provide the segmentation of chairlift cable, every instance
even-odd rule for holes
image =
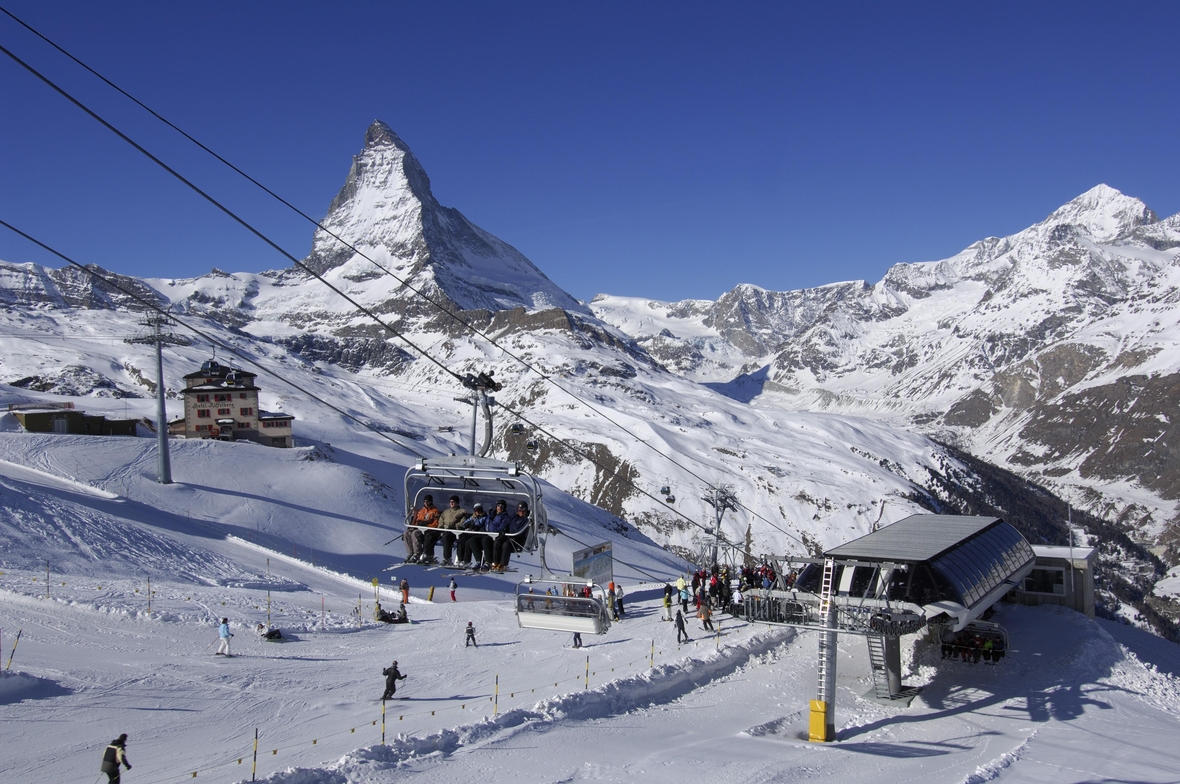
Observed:
[[[383,320],[370,309],[361,304],[306,265],[240,216],[172,168],[47,77],[22,60],[1,44],[0,51],[6,55],[141,153],[196,193],[305,272],[317,279],[387,331],[444,371],[461,382],[463,378]]]
[[[419,458],[425,457],[414,448],[402,442],[354,415],[344,410],[259,363],[234,346],[211,335],[160,308],[152,302],[60,252],[4,221],[0,218],[0,225],[101,281],[105,284],[129,296],[148,308],[166,317],[214,345],[222,348],[247,363],[278,379],[293,389],[324,405],[346,418],[375,433]]]

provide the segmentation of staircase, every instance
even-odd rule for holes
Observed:
[[[867,634],[866,638],[875,693],[879,699],[891,699],[895,696],[890,691],[886,667],[885,640],[884,635],[876,634]]]

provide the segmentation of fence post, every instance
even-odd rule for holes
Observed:
[[[257,727],[255,732],[253,752],[252,773],[251,781],[255,781],[257,760],[258,741],[259,735]]]
[[[499,677],[497,673],[495,677],[494,698],[494,703],[493,716],[498,715],[498,694],[499,690],[498,685],[498,679]]]
[[[588,690],[589,686],[589,676],[590,672],[589,665],[589,655],[587,654],[586,658],[585,681],[585,689]]]
[[[12,662],[13,657],[21,636],[23,632],[23,628],[18,630],[18,631],[7,665],[5,669],[10,670]]]
[[[381,707],[382,718],[381,720],[382,734],[382,738],[381,742],[383,746],[385,745],[386,727],[386,704],[385,700],[382,700]]]
[[[654,637],[651,642],[651,650],[650,667],[654,669]]]

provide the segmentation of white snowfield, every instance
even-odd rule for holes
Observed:
[[[129,735],[127,783],[252,780],[255,730],[259,732],[256,780],[283,784],[422,782],[692,781],[1176,782],[1180,763],[1175,737],[1180,711],[1180,648],[1145,633],[1054,608],[1001,607],[997,618],[1011,634],[1011,653],[996,666],[939,660],[939,648],[905,637],[906,682],[923,688],[911,707],[884,706],[861,697],[871,688],[863,640],[841,638],[836,712],[838,740],[825,746],[801,741],[815,687],[815,636],[719,616],[719,635],[706,633],[690,619],[691,643],[677,646],[672,625],[660,620],[659,588],[682,566],[635,531],[614,533],[608,514],[547,489],[552,522],[563,532],[549,541],[550,565],[568,570],[571,550],[610,538],[627,600],[625,618],[575,651],[568,635],[519,629],[510,604],[517,580],[540,571],[533,556],[514,561],[518,572],[492,576],[458,575],[458,603],[446,594],[451,572],[402,565],[398,526],[396,478],[408,460],[367,455],[360,442],[290,450],[211,442],[180,442],[173,454],[175,485],[157,485],[150,441],[0,433],[0,648],[14,663],[0,678],[0,767],[6,780],[24,782],[94,781],[105,744],[124,731]],[[376,624],[372,618],[375,576],[385,608],[396,607],[395,584],[404,576],[412,588],[408,627]],[[382,742],[382,669],[395,660],[408,677],[385,707]],[[220,617],[230,618],[234,657],[213,656]],[[263,643],[252,630],[268,616],[286,638]],[[479,648],[463,647],[466,622],[475,624]]]

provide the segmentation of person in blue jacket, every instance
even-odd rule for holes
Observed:
[[[216,655],[231,656],[230,649],[230,639],[234,635],[229,631],[228,618],[222,618],[219,633],[220,643]]]
[[[529,507],[527,502],[522,501],[518,504],[516,514],[510,517],[503,535],[497,538],[497,547],[495,561],[499,570],[507,569],[513,552],[520,552],[523,548],[529,522]]]
[[[512,518],[507,511],[508,505],[506,500],[500,499],[496,503],[494,512],[489,519],[487,525],[487,530],[492,536],[485,549],[485,564],[489,562],[492,569],[497,570],[501,568],[499,560],[501,542],[508,528]]]

